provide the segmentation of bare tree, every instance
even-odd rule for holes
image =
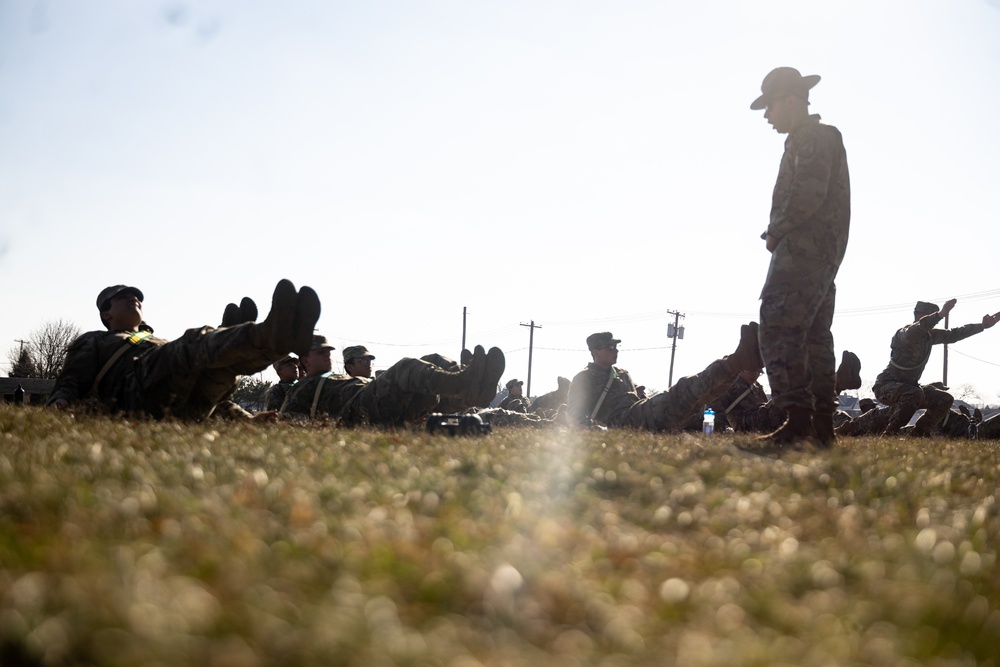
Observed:
[[[20,373],[31,372],[31,376],[21,376],[48,379],[56,379],[61,372],[65,363],[68,347],[81,333],[80,329],[72,323],[59,319],[47,322],[28,336],[27,345],[16,352],[12,351],[7,355],[11,371]]]
[[[970,404],[980,404],[984,403],[978,391],[972,384],[967,383],[958,387],[957,391],[954,392],[956,399],[964,401]]]

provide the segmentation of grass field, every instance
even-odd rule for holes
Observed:
[[[992,441],[856,439],[822,455],[793,453],[778,459],[744,455],[735,436],[668,436],[619,432],[499,431],[478,439],[275,425],[124,422],[0,404],[0,665],[294,665],[411,666],[632,665],[1000,665],[1000,580],[996,563],[1000,522],[997,499],[1000,443]]]

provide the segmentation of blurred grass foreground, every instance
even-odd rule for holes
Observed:
[[[1000,665],[1000,584],[996,560],[1000,523],[996,501],[1000,443],[994,441],[845,439],[829,454],[792,453],[777,459],[746,455],[734,446],[738,437],[499,429],[482,438],[298,426],[124,421],[0,404],[0,665],[146,665],[349,665],[353,666],[702,665]]]

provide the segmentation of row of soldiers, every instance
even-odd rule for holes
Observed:
[[[456,361],[438,354],[400,361],[372,376],[373,355],[362,345],[343,350],[344,373],[334,372],[330,345],[324,336],[313,333],[320,311],[319,297],[308,286],[298,290],[285,279],[275,287],[270,314],[258,324],[256,304],[249,298],[225,308],[221,326],[191,329],[171,343],[155,336],[142,317],[143,292],[134,286],[118,285],[102,289],[96,302],[105,330],[86,333],[71,344],[64,369],[48,401],[61,409],[76,404],[101,406],[109,410],[198,420],[214,416],[269,418],[326,418],[346,426],[396,427],[420,422],[431,412],[474,412],[493,425],[573,424],[669,431],[697,428],[699,416],[706,405],[713,407],[721,422],[737,431],[770,433],[788,419],[783,410],[765,396],[757,380],[762,370],[756,322],[743,325],[736,351],[711,363],[703,372],[679,380],[672,388],[646,398],[627,370],[617,365],[619,339],[605,331],[586,338],[592,361],[570,381],[560,377],[560,389],[529,404],[517,379],[508,383],[508,396],[499,407],[489,408],[506,365],[502,350],[477,346]],[[940,384],[920,385],[919,380],[934,344],[955,342],[994,326],[1000,314],[984,316],[983,321],[948,330],[935,327],[955,306],[954,298],[940,308],[928,302],[917,302],[913,322],[898,330],[892,340],[890,362],[873,385],[876,396],[883,404],[854,419],[840,412],[835,417],[836,434],[900,433],[918,409],[927,409],[911,430],[917,435],[954,431],[975,418],[951,411],[952,398]],[[268,395],[265,412],[254,417],[231,401],[239,376],[260,372],[271,364],[281,379]],[[837,392],[861,387],[859,358],[846,350],[837,373]],[[992,420],[976,420],[981,438],[993,432]]]

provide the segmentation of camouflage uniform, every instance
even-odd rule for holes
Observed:
[[[847,420],[837,426],[837,434],[854,436],[873,435],[883,433],[890,420],[892,413],[892,408],[884,406],[871,409],[854,418]]]
[[[950,344],[967,338],[984,330],[982,323],[972,323],[952,329],[934,329],[943,316],[938,312],[925,315],[915,322],[903,327],[896,332],[891,342],[890,363],[883,372],[879,374],[873,387],[873,393],[880,402],[893,408],[893,413],[885,432],[889,434],[895,433],[912,418],[917,409],[927,408],[916,424],[918,433],[927,433],[942,422],[953,402],[953,397],[939,386],[920,385],[919,381],[935,344]]]
[[[850,212],[850,191],[848,167],[841,134],[835,127],[821,124],[818,115],[810,115],[788,134],[773,195],[769,226],[766,233],[777,239],[761,295],[760,346],[775,404],[782,409],[798,408],[830,415],[836,410],[834,344],[830,329],[834,312],[836,288],[834,282],[848,243]]]
[[[289,391],[296,383],[295,381],[287,382],[278,382],[269,389],[264,402],[264,411],[280,410]]]
[[[157,418],[168,416],[186,419],[203,419],[211,415],[217,404],[233,392],[238,376],[260,372],[272,363],[279,354],[261,347],[253,334],[254,323],[219,329],[208,327],[187,330],[181,338],[170,342],[141,331],[94,331],[83,334],[69,346],[64,368],[47,401],[50,405],[60,398],[72,403],[90,398],[109,410],[148,414]],[[110,365],[98,382],[98,376],[110,361]],[[111,358],[120,353],[112,363]]]
[[[703,410],[705,405],[732,384],[734,373],[723,359],[711,363],[702,373],[682,378],[671,389],[640,400],[628,371],[614,366],[608,371],[592,362],[572,379],[567,398],[567,413],[571,423],[586,424],[610,377],[610,387],[593,422],[612,427],[624,427],[657,431],[681,430],[689,420]]]
[[[977,428],[977,437],[980,439],[1000,439],[1000,412],[982,421]]]
[[[718,429],[720,415],[724,417],[736,432],[750,432],[769,433],[781,426],[785,418],[784,411],[776,407],[773,402],[769,401],[762,387],[758,382],[749,383],[738,377],[729,390],[721,397],[710,404],[716,415],[716,424]]]
[[[385,427],[396,427],[421,419],[438,405],[441,393],[454,392],[458,387],[458,374],[419,359],[404,358],[376,378],[355,377],[331,372],[307,377],[298,381],[291,389],[281,413],[285,415],[315,418],[326,414],[347,426],[371,425]]]

